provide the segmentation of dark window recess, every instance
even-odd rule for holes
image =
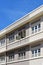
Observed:
[[[23,30],[17,33],[19,34],[16,36],[17,41],[18,40],[22,38],[26,37],[26,32],[27,31]]]

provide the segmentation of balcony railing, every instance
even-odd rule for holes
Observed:
[[[30,43],[38,40],[43,39],[43,31],[41,31],[35,34],[33,34],[29,36],[19,40],[12,42],[8,44],[7,45],[7,50],[14,49],[12,48],[17,48],[22,46],[30,44]]]
[[[6,44],[2,46],[0,46],[0,53],[7,51],[6,50]]]
[[[10,50],[16,48],[21,47],[25,45],[29,45],[31,43],[35,41],[37,41],[41,39],[43,39],[43,31],[39,31],[41,32],[38,32],[34,34],[32,34],[27,37],[23,38],[19,40],[14,41],[9,43],[5,43],[5,45],[0,47],[0,53],[5,51],[7,50],[5,49]],[[6,42],[7,42],[7,41],[6,40]],[[6,48],[6,47],[7,47],[8,48]]]

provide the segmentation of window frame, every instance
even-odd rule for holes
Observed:
[[[18,51],[18,59],[25,59],[26,57],[26,50],[27,49],[23,48],[19,50]]]
[[[12,33],[8,35],[9,43],[14,41],[15,40],[15,36],[14,33]]]
[[[9,61],[13,61],[15,57],[14,52],[12,52],[8,54],[9,60]]]
[[[33,24],[31,28],[32,34],[39,32],[41,29],[41,23],[37,23],[36,26],[34,23],[34,26]],[[39,27],[38,28],[38,26],[39,26]],[[32,29],[33,28],[35,29]]]
[[[32,57],[37,57],[41,55],[41,51],[40,44],[39,46],[33,47],[31,49]],[[33,52],[34,52],[34,53],[33,54]]]
[[[17,34],[16,35],[16,40],[18,40],[26,37],[26,28],[24,26],[22,29],[18,30]],[[24,34],[24,35],[23,36],[23,34]]]

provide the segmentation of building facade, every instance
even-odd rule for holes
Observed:
[[[0,65],[43,65],[43,5],[39,7],[28,14],[15,22],[16,23],[12,23],[11,25],[0,31]]]

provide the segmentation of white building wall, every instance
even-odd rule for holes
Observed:
[[[39,58],[37,59],[33,59],[29,61],[29,65],[43,65],[43,58]]]

